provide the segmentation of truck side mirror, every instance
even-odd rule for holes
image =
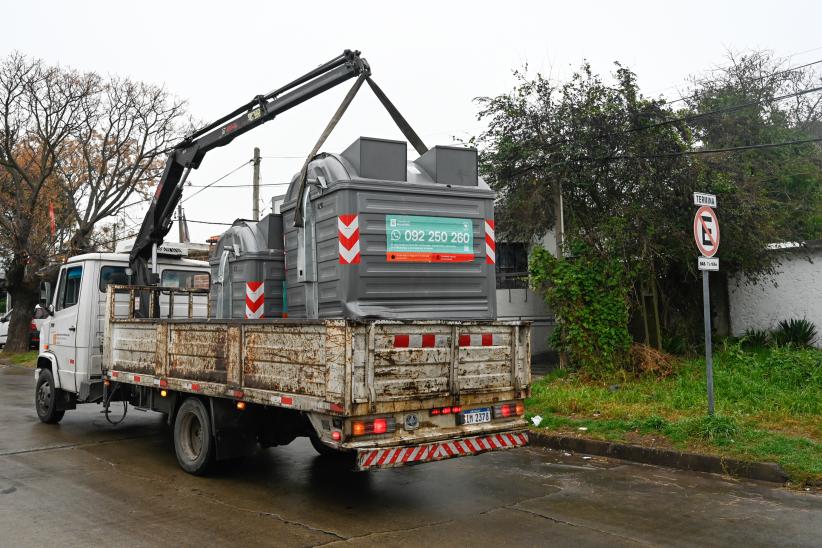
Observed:
[[[53,304],[49,304],[46,308],[47,311],[49,315],[54,315],[54,308]]]
[[[40,305],[45,306],[51,302],[52,292],[51,282],[46,281],[40,283]]]

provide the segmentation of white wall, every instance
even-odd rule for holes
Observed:
[[[802,250],[804,251],[773,251],[780,254],[781,265],[778,274],[757,284],[745,283],[745,277],[730,279],[728,287],[731,329],[733,335],[740,336],[748,329],[772,329],[779,320],[804,317],[814,322],[818,331],[822,334],[822,249]],[[822,340],[817,340],[816,345],[822,347]]]

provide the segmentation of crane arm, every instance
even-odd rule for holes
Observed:
[[[186,179],[191,169],[197,169],[205,156],[210,150],[227,145],[235,138],[274,118],[278,115],[354,77],[361,75],[370,76],[370,68],[366,60],[360,57],[360,51],[345,50],[342,54],[291,82],[265,95],[260,95],[228,114],[187,136],[171,150],[157,188],[130,253],[129,260],[137,285],[149,285],[157,283],[149,273],[148,262],[171,228],[173,213],[180,200]]]

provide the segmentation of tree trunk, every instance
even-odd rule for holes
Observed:
[[[29,350],[30,338],[30,326],[38,299],[39,284],[37,280],[26,280],[24,265],[15,260],[7,271],[8,283],[13,309],[10,319],[7,340],[5,347],[6,352],[24,352]]]

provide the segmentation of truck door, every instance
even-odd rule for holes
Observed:
[[[82,265],[65,266],[60,272],[54,314],[50,321],[50,332],[51,338],[49,344],[57,359],[58,373],[61,385],[64,389],[77,392],[76,373],[76,348],[77,340],[76,336],[80,309],[79,301],[83,270]]]

